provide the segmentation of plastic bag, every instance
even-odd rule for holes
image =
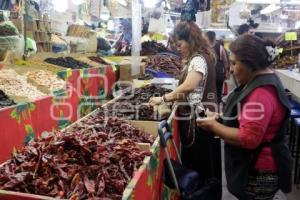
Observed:
[[[22,56],[24,53],[24,37],[22,35],[18,35],[16,36],[12,36],[0,37],[0,51],[6,50],[4,49],[10,50],[14,53],[19,56]]]
[[[0,36],[6,37],[7,36],[14,36],[19,34],[18,30],[14,24],[10,21],[7,21],[0,23]]]

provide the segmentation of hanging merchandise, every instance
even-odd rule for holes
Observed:
[[[0,3],[0,10],[10,10],[12,7],[13,6],[11,0],[1,0]]]
[[[199,3],[199,8],[200,12],[210,11],[208,10],[210,10],[210,6],[211,2],[210,1],[212,0],[200,0]]]
[[[208,28],[210,26],[211,22],[211,10],[207,11],[201,12],[197,12],[196,17],[196,24],[201,28]]]
[[[103,6],[101,7],[100,18],[101,19],[105,21],[109,19],[110,17],[110,13],[108,8],[107,7],[107,0],[103,0]]]
[[[149,21],[149,25],[148,32],[159,33],[165,33],[167,26],[165,18],[163,12],[163,8],[162,7],[155,9],[155,10],[152,14]]]
[[[187,1],[183,8],[182,7],[181,16],[181,20],[184,21],[196,21],[196,14],[198,10],[199,6],[199,2],[196,0],[187,0]]]
[[[100,0],[90,0],[90,15],[98,18],[99,20],[100,18],[100,13],[101,15],[100,11],[101,5],[102,5]]]

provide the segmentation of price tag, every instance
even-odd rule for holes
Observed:
[[[297,32],[286,32],[285,35],[285,40],[288,41],[293,41],[297,40]]]
[[[283,48],[279,48],[278,51],[279,53],[283,53]]]

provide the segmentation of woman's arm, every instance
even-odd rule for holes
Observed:
[[[178,100],[185,99],[187,94],[194,90],[199,84],[202,80],[203,78],[203,74],[195,71],[196,70],[192,70],[192,71],[188,73],[186,78],[184,82],[173,91],[170,93],[164,95],[165,101],[174,101]]]
[[[178,100],[182,100],[186,98],[187,94],[194,90],[199,84],[203,79],[203,77],[207,70],[206,71],[207,65],[205,60],[203,57],[197,56],[199,57],[194,57],[191,62],[189,67],[187,76],[182,84],[178,86],[175,90],[170,93],[166,94],[162,97],[152,97],[149,102],[152,105],[158,105],[165,101],[165,102],[169,102]]]

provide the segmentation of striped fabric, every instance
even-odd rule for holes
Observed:
[[[247,195],[248,193],[248,199],[246,200],[272,200],[278,190],[278,176],[274,173],[266,171],[262,171],[254,170],[249,174],[247,187],[246,190]]]

